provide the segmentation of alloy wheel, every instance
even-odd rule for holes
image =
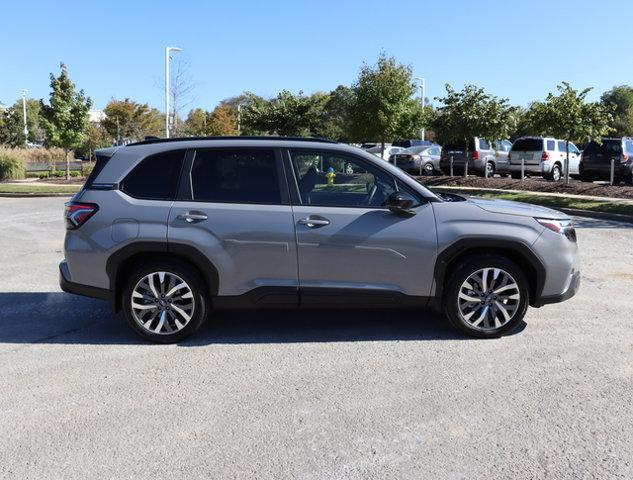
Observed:
[[[131,308],[134,319],[143,329],[152,334],[165,335],[172,335],[182,330],[189,322],[193,316],[195,307],[194,295],[190,286],[179,276],[169,272],[160,271],[151,273],[140,279],[132,291],[131,302]]]
[[[457,299],[459,311],[464,321],[471,327],[482,330],[493,330],[502,327],[511,320],[517,311],[521,300],[519,286],[514,278],[507,272],[498,268],[483,268],[472,273],[461,285]]]

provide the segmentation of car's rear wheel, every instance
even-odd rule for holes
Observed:
[[[434,174],[434,168],[432,163],[428,162],[423,165],[423,175],[428,176],[433,176]]]
[[[555,163],[547,178],[549,179],[557,182],[561,180],[562,176],[562,169],[560,165]]]
[[[126,319],[134,331],[144,339],[160,343],[172,343],[180,341],[195,332],[205,320],[209,303],[204,282],[194,270],[184,263],[174,260],[168,260],[151,263],[138,268],[130,275],[122,295],[122,306]]]
[[[505,257],[488,255],[482,255],[464,263],[451,276],[448,282],[444,298],[444,311],[451,325],[457,329],[471,336],[483,338],[494,338],[514,329],[524,316],[529,302],[528,282],[524,274],[516,264]]]
[[[483,174],[489,178],[493,177],[495,173],[495,166],[493,162],[490,161],[486,163],[486,167],[485,167],[488,172]]]

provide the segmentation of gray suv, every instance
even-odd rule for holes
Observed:
[[[131,327],[146,340],[173,343],[195,332],[213,310],[231,308],[332,307],[336,308],[415,307],[432,306],[443,311],[453,326],[474,337],[498,337],[520,323],[529,305],[537,307],[572,297],[579,285],[575,231],[568,216],[553,210],[513,202],[463,198],[455,195],[433,193],[398,168],[355,147],[313,139],[222,137],[207,139],[156,139],[97,152],[97,165],[81,190],[66,206],[65,260],[60,263],[60,283],[63,291],[110,300],[115,311],[122,310]]]

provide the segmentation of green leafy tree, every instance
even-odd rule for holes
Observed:
[[[66,178],[70,180],[70,161],[69,154],[70,150],[78,148],[86,141],[89,118],[88,113],[92,103],[90,98],[86,97],[83,90],[76,92],[74,83],[70,80],[66,66],[62,63],[60,67],[62,72],[57,78],[51,72],[50,79],[51,92],[48,106],[41,101],[42,115],[42,125],[46,133],[47,143],[64,149],[66,164]]]
[[[326,98],[322,109],[320,118],[315,128],[315,133],[317,136],[347,143],[351,142],[353,138],[352,118],[351,114],[353,106],[355,102],[355,93],[353,89],[340,84],[336,89],[329,93]]]
[[[633,87],[626,85],[616,86],[602,95],[601,98],[602,103],[609,106],[613,109],[614,120],[613,122],[614,134],[618,136],[633,136]]]
[[[387,140],[417,136],[419,131],[425,123],[425,117],[424,112],[417,100],[413,98],[416,91],[416,87],[412,79],[412,72],[409,66],[398,64],[393,57],[387,57],[383,52],[379,57],[376,66],[364,64],[361,68],[358,79],[353,86],[354,100],[351,110],[352,132],[355,139],[359,141],[374,139],[380,140],[384,152],[384,145]]]
[[[21,147],[25,145],[26,141],[37,143],[43,142],[45,138],[45,133],[41,125],[41,105],[39,100],[33,99],[26,99],[28,138],[24,136],[24,123],[22,99],[18,99],[11,107],[0,113],[0,143],[4,143],[14,147]]]
[[[104,109],[106,117],[103,121],[102,125],[111,137],[116,139],[117,143],[141,140],[147,136],[159,136],[163,133],[164,117],[157,109],[151,107],[147,104],[141,104],[126,98],[123,100],[111,100]]]
[[[207,130],[207,119],[209,112],[207,112],[201,108],[191,109],[185,121],[184,130],[185,135],[190,136],[204,136],[208,135]]]
[[[532,104],[529,114],[536,133],[543,135],[552,135],[565,140],[567,152],[564,168],[565,176],[565,182],[569,183],[569,142],[585,142],[593,140],[599,141],[602,136],[606,135],[612,131],[613,113],[613,106],[598,102],[586,103],[586,96],[592,90],[589,88],[579,91],[572,88],[569,83],[565,82],[557,86],[559,94],[555,95],[550,92],[544,102],[536,102]]]
[[[91,160],[96,149],[107,147],[112,145],[112,138],[110,135],[100,123],[94,122],[90,122],[87,131],[87,136],[86,140],[82,146],[75,151],[78,152],[83,156],[81,157]]]
[[[284,89],[273,99],[265,99],[250,93],[246,93],[247,102],[242,109],[242,124],[248,129],[254,132],[284,136],[308,136],[316,133],[321,121],[323,109],[328,97],[323,95],[304,96],[301,91],[296,95]]]
[[[508,104],[506,99],[500,99],[487,93],[481,88],[471,85],[467,85],[460,91],[456,91],[448,83],[446,87],[447,95],[442,98],[435,98],[442,104],[435,112],[431,121],[431,127],[440,143],[463,145],[467,156],[469,141],[475,136],[483,138],[491,142],[502,139],[507,138],[512,124],[512,109]]]

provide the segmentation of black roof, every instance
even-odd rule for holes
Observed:
[[[181,137],[167,138],[149,137],[142,141],[128,144],[130,146],[182,141],[199,141],[203,140],[207,141],[222,140],[263,140],[286,141],[302,141],[309,142],[338,143],[338,142],[332,140],[316,137],[295,137],[273,136],[221,136],[199,137]]]

